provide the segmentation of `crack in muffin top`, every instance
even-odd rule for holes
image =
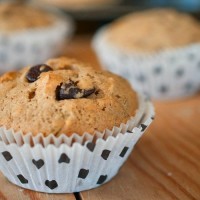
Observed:
[[[115,126],[120,126],[121,123],[126,123],[131,117],[135,115],[138,108],[138,101],[137,94],[131,88],[128,82],[122,78],[109,72],[101,71],[96,71],[89,66],[73,59],[65,58],[49,59],[46,63],[35,66],[27,67],[18,72],[9,72],[0,77],[0,126],[4,126],[9,129],[10,127],[15,131],[21,131],[24,133],[32,132],[33,136],[41,133],[45,136],[52,134],[58,136],[63,133],[69,136],[75,133],[82,135],[86,132],[92,134],[96,131],[102,131],[106,129],[111,129]]]

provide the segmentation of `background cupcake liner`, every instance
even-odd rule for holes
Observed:
[[[194,94],[200,90],[200,44],[189,45],[185,47],[168,50],[152,54],[137,54],[133,52],[124,52],[107,41],[105,35],[106,31],[106,27],[104,27],[98,31],[93,40],[93,47],[97,54],[102,65],[107,69],[128,79],[132,86],[138,91],[147,94],[153,98],[162,100],[173,99],[189,96]]]
[[[39,64],[52,57],[58,54],[62,49],[67,40],[69,40],[72,34],[74,29],[74,25],[72,19],[68,16],[63,15],[55,9],[51,9],[42,9],[48,11],[57,16],[55,22],[51,25],[47,27],[41,28],[36,28],[12,32],[13,33],[0,33],[0,73],[4,73],[4,72],[12,70],[16,70],[30,64],[34,65],[35,64]]]
[[[126,124],[122,124],[119,128],[115,127],[111,131],[107,130],[103,133],[97,133],[93,136],[86,133],[81,137],[75,134],[70,137],[63,135],[58,138],[53,137],[52,135],[42,140],[40,134],[36,138],[25,135],[19,133],[15,133],[11,130],[7,130],[3,127],[0,128],[0,168],[3,174],[13,183],[22,187],[37,191],[51,193],[69,193],[82,191],[97,187],[109,181],[112,177],[116,175],[119,169],[128,157],[137,141],[142,135],[146,129],[151,123],[154,118],[154,110],[152,104],[146,100],[145,105],[145,109],[138,125],[133,127],[134,120],[129,120]]]

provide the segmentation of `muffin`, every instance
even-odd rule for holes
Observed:
[[[96,35],[93,42],[93,45],[102,64],[108,69],[127,78],[135,89],[149,95],[155,99],[171,99],[185,97],[194,94],[199,90],[200,82],[200,62],[199,58],[200,54],[200,26],[199,22],[187,14],[168,9],[155,9],[132,14],[121,18],[107,26],[102,28]]]
[[[42,2],[52,5],[53,5],[64,8],[73,9],[79,9],[90,8],[102,6],[115,4],[120,2],[121,0],[90,0],[56,0],[58,1],[50,0],[42,0]]]
[[[59,12],[52,10],[50,11],[45,8],[34,7],[30,5],[23,4],[17,3],[1,3],[0,6],[0,62],[1,66],[0,69],[0,73],[26,66],[30,63],[36,64],[42,62],[51,57],[56,55],[62,50],[63,44],[70,36],[73,30],[72,22],[70,18],[64,16]]]
[[[4,175],[13,183],[22,187],[38,191],[52,193],[72,193],[97,187],[106,182],[116,175],[119,169],[125,161],[136,143],[150,124],[154,118],[154,113],[153,108],[149,100],[137,94],[131,88],[127,81],[120,77],[111,73],[102,71],[96,71],[87,65],[75,60],[67,58],[50,59],[44,64],[25,68],[18,72],[12,72],[4,74],[0,80],[0,111],[1,109],[0,128],[0,168]]]

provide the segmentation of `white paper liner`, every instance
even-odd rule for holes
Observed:
[[[134,52],[126,52],[116,47],[107,40],[105,34],[107,28],[103,27],[98,31],[93,40],[93,47],[97,54],[102,65],[107,69],[128,79],[134,89],[138,91],[146,94],[150,96],[155,99],[166,100],[174,99],[189,96],[194,94],[200,90],[200,44],[195,44],[186,46],[186,47],[163,51],[157,53],[151,54],[137,54]]]
[[[94,136],[85,133],[84,136],[80,137],[75,134],[69,138],[67,136],[63,135],[58,138],[51,136],[46,138],[42,141],[36,137],[20,136],[20,133],[13,133],[12,130],[7,130],[3,127],[0,128],[0,169],[5,176],[13,183],[24,188],[47,193],[69,193],[82,191],[97,187],[111,180],[117,173],[122,165],[128,157],[137,141],[142,135],[146,129],[151,123],[154,118],[154,110],[152,104],[147,100],[145,100],[143,114],[138,126],[134,126],[136,120],[129,120],[126,124],[122,124],[120,128],[114,127],[112,131],[107,130],[103,133],[98,133]],[[21,139],[27,142],[20,142]]]
[[[18,70],[18,69],[28,65],[40,64],[52,57],[60,53],[66,42],[70,39],[72,34],[74,30],[74,24],[72,20],[69,16],[64,16],[59,12],[53,9],[49,10],[56,15],[55,22],[51,25],[47,27],[41,28],[36,28],[12,32],[13,33],[2,33],[0,30],[0,73],[3,73],[7,71],[14,70]]]

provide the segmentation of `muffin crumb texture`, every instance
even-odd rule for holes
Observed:
[[[116,75],[102,71],[97,71],[78,61],[66,58],[50,59],[44,64],[31,67],[27,67],[18,72],[9,72],[0,77],[0,126],[4,126],[8,129],[11,128],[15,131],[21,131],[24,133],[32,132],[33,136],[41,133],[47,136],[52,133],[57,136],[63,133],[69,136],[74,133],[81,135],[85,132],[93,134],[95,130],[102,131],[107,128],[112,130],[113,126],[118,126],[122,123],[126,123],[131,117],[135,115],[138,107],[138,102],[136,93],[131,88],[127,81]]]
[[[1,32],[10,33],[13,31],[24,30],[32,28],[38,28],[50,26],[55,22],[54,16],[38,8],[35,8],[27,5],[23,5],[16,3],[1,3],[0,6],[0,28]]]
[[[111,43],[124,50],[131,51],[142,52],[154,52],[162,50],[169,49],[175,47],[182,47],[187,45],[196,43],[200,42],[200,25],[198,21],[191,16],[187,14],[181,13],[174,10],[168,9],[155,9],[153,10],[147,11],[131,14],[121,18],[110,25],[107,30],[106,35],[106,39]]]

